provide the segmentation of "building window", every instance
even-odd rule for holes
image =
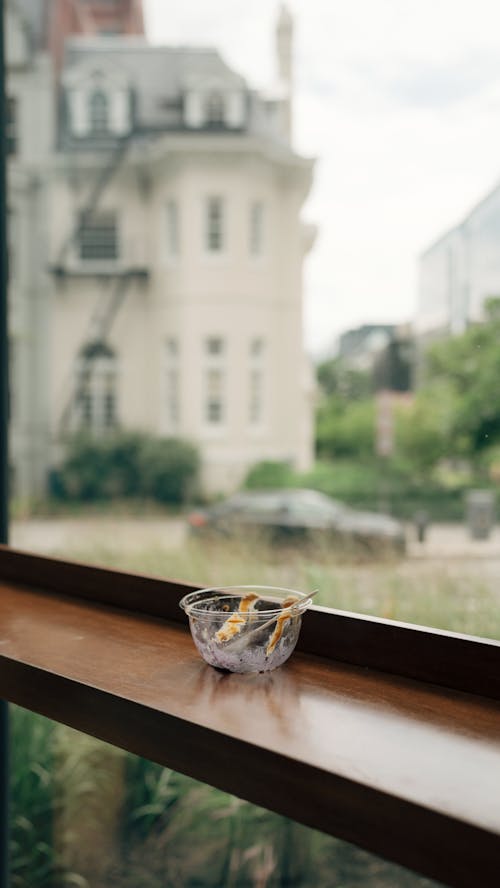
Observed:
[[[263,419],[263,410],[264,406],[263,399],[264,373],[263,359],[264,357],[264,342],[262,338],[256,337],[251,340],[249,351],[249,390],[248,413],[248,421],[251,426],[257,426],[261,424]]]
[[[179,228],[179,214],[178,205],[175,200],[168,200],[166,207],[166,229],[167,253],[169,257],[177,257],[180,251]]]
[[[5,132],[6,142],[6,151],[8,156],[12,156],[18,154],[18,103],[16,98],[11,96],[6,98],[6,128]]]
[[[209,424],[220,424],[223,420],[223,372],[221,368],[211,368],[207,368],[207,386],[206,409],[206,419]]]
[[[254,359],[259,358],[262,356],[264,349],[264,341],[261,337],[256,337],[251,340],[250,347],[250,356]]]
[[[224,203],[222,198],[212,196],[207,199],[206,206],[206,247],[208,252],[222,252],[224,245]]]
[[[90,214],[81,213],[79,232],[79,251],[80,259],[88,261],[116,260],[119,254],[118,245],[118,238],[116,213],[109,211],[101,211]]]
[[[252,369],[250,373],[250,388],[249,411],[249,421],[251,425],[256,425],[260,423],[262,419],[262,369]]]
[[[222,337],[217,336],[207,337],[205,346],[207,354],[213,356],[218,355],[222,355],[224,351],[224,341]]]
[[[115,428],[117,424],[117,406],[116,385],[117,381],[116,360],[115,356],[111,349],[103,343],[92,343],[85,348],[81,355],[78,369],[77,390],[76,400],[79,414],[79,426],[86,431],[99,434]]]
[[[90,132],[95,135],[104,134],[109,133],[109,99],[105,92],[101,90],[95,90],[90,94],[89,101],[89,116]]]
[[[179,347],[177,339],[173,338],[169,338],[166,343],[166,373],[165,377],[166,399],[166,413],[167,427],[168,431],[175,431],[179,425],[180,419],[180,382],[179,359]]]
[[[223,95],[219,92],[213,91],[207,97],[205,107],[205,116],[206,124],[215,128],[223,126],[225,122],[225,103]]]
[[[263,236],[264,214],[264,207],[262,201],[256,201],[251,204],[250,209],[249,240],[249,251],[252,256],[258,256],[262,255],[263,249]]]
[[[221,424],[224,420],[225,406],[224,390],[225,386],[225,340],[219,336],[210,336],[205,341],[206,390],[205,397],[205,419],[208,424],[213,425]]]

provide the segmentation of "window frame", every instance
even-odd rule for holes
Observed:
[[[253,780],[253,791],[271,810],[277,799],[266,789],[266,778],[277,788],[277,778],[288,782],[288,816],[294,816],[310,786],[311,776],[320,792],[322,775],[298,760],[290,761],[270,751],[264,756],[254,747],[243,749],[251,770],[228,768],[232,753],[238,750],[230,731],[223,737],[199,726],[196,736],[203,755],[195,756],[195,747],[183,741],[194,738],[187,723],[172,714],[167,721],[145,701],[133,704],[116,694],[109,709],[109,697],[98,685],[78,684],[60,674],[56,662],[42,669],[8,656],[8,648],[0,647],[0,693],[12,700],[100,738],[154,757],[159,743],[185,764],[190,775],[234,791]],[[356,668],[371,669],[382,687],[387,674],[401,678],[404,691],[408,680],[500,701],[500,643],[358,615],[313,608],[304,622],[298,651],[316,658],[333,658]],[[86,631],[92,638],[92,625],[97,626],[104,609],[116,608],[117,619],[146,621],[153,628],[160,619],[186,627],[186,619],[178,607],[178,597],[190,587],[171,581],[163,581],[20,553],[7,546],[0,546],[0,578],[3,587],[19,592],[19,605],[29,585],[41,609],[56,607],[63,599],[86,603],[89,617]],[[392,810],[424,832],[419,836],[421,869],[405,847],[396,848],[400,818],[391,821],[397,836],[384,835],[379,824],[387,819],[388,800],[366,785],[356,798],[367,806],[349,804],[349,788],[340,777],[336,784],[338,803],[351,816],[338,822],[334,834],[357,842],[356,826],[372,836],[370,848],[436,878],[452,878],[447,864],[454,853],[470,866],[458,875],[455,884],[477,887],[485,870],[498,877],[500,851],[498,837],[473,825],[447,821],[422,805],[415,807],[400,799]],[[8,393],[5,144],[0,149],[0,435],[0,539],[7,540],[8,461],[7,456],[7,411]],[[0,799],[0,821],[5,824],[6,758],[0,759],[0,780],[3,790]],[[313,825],[327,826],[328,808],[308,811]],[[0,846],[0,883],[6,884],[6,858]],[[422,857],[432,844],[440,846],[431,858]],[[5,99],[0,97],[0,118],[5,120]],[[0,82],[4,83],[4,66],[0,48]],[[117,672],[127,669],[127,663],[115,663]],[[0,709],[1,727],[5,728],[3,705]],[[4,751],[5,730],[0,734],[0,745]],[[155,734],[155,727],[163,725],[163,734]],[[0,0],[1,32],[4,3]],[[257,776],[255,762],[261,766]]]
[[[181,233],[180,229],[181,215],[178,198],[174,197],[168,197],[164,205],[164,221],[165,239],[163,252],[166,257],[168,263],[173,264],[177,263],[181,254]]]
[[[98,266],[108,264],[114,265],[120,262],[121,258],[120,225],[119,212],[113,208],[103,207],[89,214],[84,211],[80,211],[76,221],[78,234],[75,245],[77,253],[77,260],[80,265],[86,267]],[[89,249],[93,249],[97,246],[97,255],[84,255]],[[103,254],[103,244],[109,252],[108,256]],[[90,234],[90,241],[86,240]]]
[[[203,352],[202,371],[203,375],[202,390],[202,427],[211,434],[218,434],[223,432],[227,426],[228,401],[227,368],[227,341],[225,337],[219,334],[211,334],[203,338]],[[210,377],[218,374],[218,394],[212,395]]]
[[[227,254],[227,237],[228,233],[227,216],[227,199],[223,194],[217,193],[204,195],[203,204],[203,252],[205,256],[211,259],[215,259],[223,257]],[[218,213],[216,237],[218,240],[218,245],[215,249],[212,242],[214,233],[212,226],[214,220],[211,214],[211,204],[217,204],[218,208]]]

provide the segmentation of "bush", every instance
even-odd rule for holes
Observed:
[[[95,438],[85,435],[75,436],[68,444],[66,457],[60,469],[51,475],[51,491],[63,499],[86,501],[133,497],[151,497],[162,502],[177,503],[184,501],[194,491],[199,467],[198,451],[191,443],[178,439],[158,439],[137,432],[121,432],[101,438]]]
[[[150,439],[144,441],[140,451],[138,468],[143,494],[166,503],[180,503],[194,495],[199,466],[199,459],[198,452],[194,445],[180,439]]]
[[[280,488],[294,486],[295,475],[289,464],[284,461],[263,461],[254,465],[249,471],[244,482],[244,487],[249,489]]]

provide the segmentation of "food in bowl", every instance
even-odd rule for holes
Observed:
[[[278,587],[246,586],[232,586],[204,589],[190,593],[181,600],[180,605],[189,617],[190,627],[194,643],[205,661],[215,667],[238,673],[261,672],[272,670],[283,664],[294,650],[300,631],[302,615],[309,605],[312,597],[304,593]]]

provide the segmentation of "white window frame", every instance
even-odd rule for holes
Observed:
[[[178,261],[181,250],[180,215],[179,200],[174,197],[169,197],[166,201],[164,208],[165,238],[165,246],[166,258],[170,263],[174,263]]]
[[[223,257],[227,254],[227,237],[228,233],[227,216],[227,201],[224,195],[216,193],[205,195],[203,203],[203,251],[205,256],[211,258],[215,259]],[[215,249],[210,245],[211,240],[214,234],[212,226],[214,220],[211,217],[211,205],[216,203],[218,204],[220,212],[217,224],[219,229],[215,236],[220,238],[220,246]]]
[[[87,229],[98,229],[100,220],[107,216],[114,222],[115,256],[83,256],[83,243],[81,235],[86,227],[81,225],[81,215],[78,219],[79,225],[79,236],[76,241],[75,246],[77,262],[89,267],[93,265],[100,266],[106,264],[114,265],[119,263],[121,254],[120,229],[120,217],[118,212],[112,207],[103,207],[102,209],[98,209],[89,217]],[[111,231],[113,227],[112,223],[108,225],[104,224],[102,228],[108,227]]]
[[[88,91],[87,98],[88,130],[90,136],[97,137],[110,136],[113,134],[112,127],[112,105],[111,98],[108,92],[100,86],[97,86]],[[95,101],[96,97],[102,102],[101,109],[104,125],[95,127]]]
[[[77,390],[80,396],[77,405],[77,424],[78,428],[91,434],[99,436],[115,430],[119,426],[118,413],[118,368],[116,356],[103,354],[90,358],[83,356],[79,358],[76,370],[77,374]],[[107,418],[108,399],[111,391],[113,407],[112,413],[113,418],[110,423]],[[88,375],[88,381],[86,387],[82,380],[82,374]],[[111,377],[111,387],[108,386]]]
[[[165,344],[164,367],[164,394],[163,405],[164,427],[166,434],[173,435],[178,434],[181,422],[182,411],[181,392],[180,355],[180,345],[178,337],[173,336],[168,338]]]
[[[228,407],[227,396],[227,342],[225,338],[217,333],[204,337],[203,344],[203,383],[202,424],[205,429],[216,433],[224,430],[227,424]],[[210,383],[209,378],[212,373],[219,374],[220,393],[215,398],[210,392]],[[220,417],[216,420],[210,417],[211,401],[218,401],[220,409]],[[218,347],[214,347],[216,343],[220,343]]]
[[[265,368],[266,342],[263,336],[255,335],[250,339],[248,353],[248,387],[247,410],[247,424],[250,432],[259,434],[264,430],[266,422],[266,375]],[[258,389],[257,394],[253,389],[255,379],[259,379],[257,385]],[[255,402],[258,409],[254,415]]]
[[[250,257],[253,261],[257,261],[263,257],[265,250],[265,225],[266,213],[264,201],[257,199],[250,202],[248,224],[248,250]]]

